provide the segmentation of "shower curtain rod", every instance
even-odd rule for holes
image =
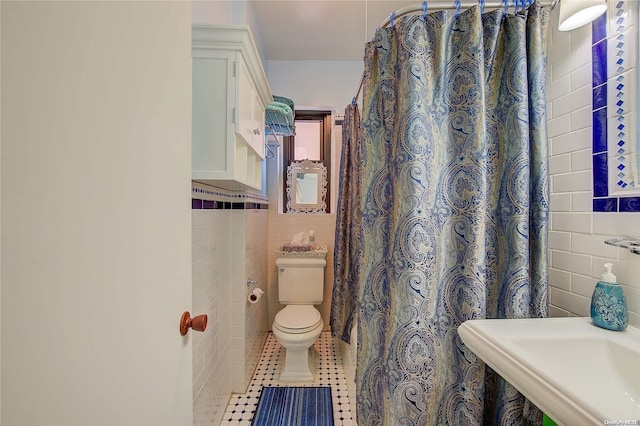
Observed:
[[[380,25],[378,28],[384,28],[395,19],[408,14],[424,11],[425,5],[430,6],[428,10],[462,9],[466,9],[479,5],[484,8],[495,9],[505,8],[505,1],[484,1],[484,4],[481,0],[475,1],[457,2],[449,0],[445,1],[432,0],[431,2],[424,2],[407,6],[391,13]],[[561,0],[538,0],[542,6],[550,6],[553,10]],[[351,102],[355,104],[362,88],[364,77],[363,71],[356,95]],[[519,8],[523,2],[516,0],[516,1],[507,2],[507,7]]]
[[[385,28],[392,20],[408,14],[423,11],[424,3],[410,5],[400,9],[392,13],[380,24],[379,28]],[[480,6],[484,8],[495,9],[505,8],[505,1],[485,1],[483,4],[481,0],[477,1],[461,1],[459,5],[460,9],[467,9],[476,6]],[[455,1],[449,0],[443,1],[433,0],[427,3],[429,10],[459,9]],[[551,6],[552,10],[561,0],[543,0],[538,2],[543,6]],[[515,1],[509,1],[507,5],[508,8],[522,8],[523,1],[519,0]]]

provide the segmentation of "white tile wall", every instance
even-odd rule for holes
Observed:
[[[258,281],[258,285],[266,291],[267,277],[267,210],[229,210],[205,209],[192,211],[192,250],[193,286],[192,315],[208,314],[207,330],[203,333],[190,333],[193,343],[193,363],[194,425],[220,424],[232,392],[244,393],[259,360],[263,345],[267,337],[267,298],[263,297],[258,304],[248,304],[247,297],[250,290],[246,283],[248,276]]]
[[[229,344],[231,319],[229,282],[231,260],[228,248],[231,240],[231,210],[192,210],[192,242],[193,288],[192,315],[208,314],[208,324],[205,333],[189,333],[189,337],[193,339],[193,365],[194,425],[217,424],[222,419],[231,391],[230,360],[230,348]]]
[[[231,335],[231,379],[233,392],[240,393],[245,393],[258,362],[268,331],[267,317],[268,303],[268,294],[255,304],[250,304],[247,299],[251,288],[246,284],[249,278],[257,281],[256,285],[268,293],[267,277],[267,209],[263,210],[235,210],[232,214],[232,240],[231,244],[232,260],[231,301],[232,320]]]
[[[572,171],[591,170],[592,168],[592,149],[584,149],[586,150],[572,152],[571,155],[572,167]],[[589,114],[589,120],[591,120],[591,111]],[[590,190],[592,188],[587,188],[586,191]],[[591,181],[588,182],[591,183]]]
[[[557,143],[551,145],[551,155],[556,155],[576,151],[582,149],[586,149],[591,148],[591,128],[587,129],[581,129],[574,132],[563,134],[555,137]],[[585,101],[591,102],[591,96],[587,98],[578,98],[574,104],[576,108],[580,108],[580,105]],[[560,114],[560,109],[553,100],[553,110],[554,114]],[[564,115],[566,120],[570,120],[570,116],[571,108]],[[591,88],[589,87],[588,93],[591,95]],[[562,98],[556,102],[561,102]]]
[[[555,194],[551,195],[550,201],[550,205],[553,210],[557,212],[562,212],[571,211],[571,195],[567,193],[562,193],[560,194]]]
[[[255,304],[248,303],[247,298],[252,288],[246,285],[244,290],[245,352],[244,357],[245,361],[244,374],[245,390],[251,380],[255,369],[259,362],[263,347],[268,336],[269,325],[268,320],[268,283],[267,242],[268,235],[267,230],[268,212],[265,208],[260,210],[245,210],[245,276],[257,281],[256,286],[266,292],[264,296]]]
[[[591,64],[586,64],[573,71],[570,76],[571,78],[571,90],[576,90],[592,83],[591,78]],[[585,108],[584,110],[588,111],[588,121],[584,127],[590,126],[591,120],[591,108]],[[575,126],[572,130],[576,130]],[[576,112],[572,112],[572,116],[573,114]]]
[[[551,230],[549,242],[551,264],[549,273],[551,306],[550,311],[551,316],[589,316],[591,294],[604,269],[603,264],[609,262],[614,263],[614,271],[626,294],[631,324],[640,327],[640,256],[634,255],[625,250],[605,245],[603,240],[615,236],[640,236],[640,213],[592,213],[591,134],[591,27],[587,26],[571,32],[558,32],[557,27],[558,7],[551,16],[547,90],[550,148],[551,156],[549,160],[551,179]]]
[[[585,191],[583,192],[574,192],[571,194],[572,200],[572,212],[592,212],[592,201],[593,197],[592,195],[592,191]]]
[[[551,211],[552,230],[587,233],[591,233],[592,217],[591,213],[573,213],[555,212]]]
[[[555,175],[562,173],[571,171],[571,154],[565,154],[559,155],[551,156],[549,160],[549,170],[550,174]],[[550,132],[549,137],[553,138]]]

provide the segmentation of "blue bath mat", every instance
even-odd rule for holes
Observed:
[[[333,426],[333,413],[331,393],[331,387],[263,387],[258,405],[251,424],[255,426]]]

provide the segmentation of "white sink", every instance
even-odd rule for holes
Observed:
[[[610,331],[594,326],[589,318],[549,318],[543,319],[476,320],[466,321],[457,330],[467,347],[560,425],[640,424],[640,330],[631,326],[621,332]]]

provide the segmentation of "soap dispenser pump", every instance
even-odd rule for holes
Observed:
[[[591,317],[594,324],[603,328],[615,331],[622,331],[628,326],[628,314],[626,300],[621,286],[616,281],[616,277],[612,272],[612,264],[608,262],[605,266],[605,272],[602,276],[602,280],[596,284],[591,301]]]

